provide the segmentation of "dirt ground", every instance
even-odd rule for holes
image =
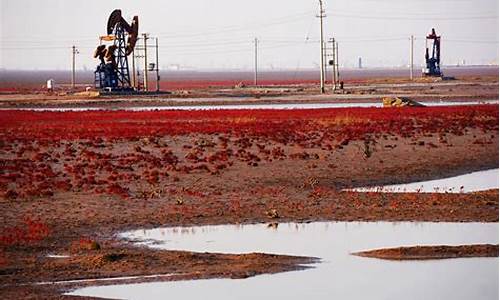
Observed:
[[[262,254],[228,255],[174,251],[159,251],[131,246],[116,238],[115,234],[124,230],[165,226],[254,223],[305,222],[329,220],[344,221],[407,221],[498,222],[498,190],[473,193],[412,193],[390,194],[346,192],[345,188],[427,180],[498,167],[498,127],[466,128],[460,131],[448,130],[456,124],[436,123],[436,126],[451,126],[436,133],[421,132],[413,136],[378,135],[365,139],[343,140],[329,148],[321,144],[308,146],[307,151],[292,142],[281,143],[274,140],[246,139],[229,135],[192,133],[153,139],[140,138],[90,141],[78,139],[65,139],[54,142],[34,139],[39,147],[36,151],[32,149],[33,143],[28,139],[13,142],[6,139],[0,144],[2,165],[11,167],[8,162],[20,157],[19,164],[26,164],[30,168],[28,157],[38,161],[36,169],[42,172],[48,164],[58,174],[74,174],[74,180],[80,183],[64,191],[44,187],[41,194],[30,194],[29,183],[23,193],[20,188],[10,193],[11,181],[3,182],[0,200],[2,239],[0,257],[0,294],[5,298],[75,298],[59,296],[60,292],[88,283],[72,283],[44,286],[31,284],[36,282],[175,273],[168,280],[224,277],[242,278],[259,274],[295,270],[317,261],[313,258],[293,257]],[[237,159],[226,161],[222,169],[170,169],[159,175],[152,172],[158,162],[152,158],[158,155],[163,147],[172,151],[161,153],[175,156],[196,166],[198,151],[212,152],[226,147],[238,149]],[[131,152],[135,155],[134,168],[106,172],[106,165],[98,166],[109,156],[131,158]],[[103,192],[89,181],[99,181],[104,174],[129,183],[126,192],[116,186]],[[3,135],[29,129],[38,130],[34,121],[31,126],[21,125],[13,131],[4,127]],[[33,186],[52,176],[50,172],[33,174]],[[46,254],[69,254],[71,258],[49,258]],[[488,122],[478,112],[477,122]],[[498,99],[498,82],[494,87]],[[149,280],[140,278],[131,281]],[[14,105],[7,101],[6,106]]]
[[[27,291],[18,284],[34,282],[117,276],[142,275],[164,273],[187,273],[186,278],[213,277],[239,277],[294,269],[308,259],[261,255],[218,255],[138,249],[124,244],[114,238],[114,233],[132,228],[152,228],[157,226],[296,221],[303,222],[326,220],[361,221],[449,221],[454,222],[471,221],[498,222],[498,190],[468,194],[363,194],[339,191],[343,187],[428,179],[498,166],[498,134],[490,145],[473,145],[471,136],[458,137],[450,136],[449,141],[454,147],[429,148],[424,146],[414,147],[408,139],[390,142],[395,148],[382,147],[370,159],[369,168],[360,155],[358,145],[354,144],[346,146],[343,153],[330,159],[336,166],[332,168],[327,162],[303,161],[276,162],[256,167],[240,164],[233,165],[228,171],[217,176],[194,174],[179,176],[179,181],[166,183],[163,190],[175,187],[181,193],[153,195],[143,198],[125,200],[115,197],[83,193],[59,193],[51,197],[20,201],[4,200],[0,202],[3,226],[15,226],[26,214],[35,217],[50,228],[50,234],[38,244],[14,246],[5,250],[1,268],[2,288],[2,293],[10,294],[13,287],[18,291]],[[44,257],[49,253],[71,254],[71,259],[56,259]],[[38,295],[41,287],[29,288],[34,295],[45,299],[47,290]],[[87,240],[99,242],[101,250],[92,250]],[[76,284],[57,286],[66,290]],[[303,170],[291,174],[288,170]],[[202,196],[194,191],[213,196]]]
[[[472,257],[498,257],[499,253],[498,245],[483,244],[485,245],[471,245],[449,246],[427,246],[405,247],[373,250],[355,253],[352,255],[390,260],[418,260],[441,259],[455,258]]]
[[[35,92],[26,91],[0,92],[0,108],[31,108],[64,107],[68,108],[87,107],[93,107],[119,109],[125,107],[202,105],[253,104],[320,103],[359,102],[380,102],[383,97],[392,96],[408,97],[417,101],[467,101],[498,100],[498,76],[466,76],[451,80],[440,80],[432,78],[421,78],[411,82],[402,78],[393,79],[389,78],[357,80],[351,83],[346,83],[344,90],[338,91],[334,93],[329,89],[325,95],[318,95],[318,88],[315,84],[275,85],[254,87],[250,86],[236,87],[209,87],[192,90],[169,90],[170,92],[142,94],[130,96],[117,94],[113,95],[99,94],[95,92],[72,92],[65,89],[51,93],[39,91]],[[169,91],[168,84],[164,90]]]

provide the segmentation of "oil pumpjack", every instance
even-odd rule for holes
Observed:
[[[425,56],[426,66],[423,70],[423,76],[434,76],[439,77],[443,76],[440,67],[441,59],[440,54],[441,56],[441,36],[437,35],[434,28],[432,28],[432,32],[426,38],[426,51]],[[428,45],[429,41],[432,41],[432,55],[431,57]]]
[[[111,14],[108,20],[107,27],[107,35],[100,37],[100,44],[96,49],[94,53],[94,58],[99,58],[100,62],[95,71],[95,87],[99,89],[105,89],[113,91],[132,91],[133,87],[131,84],[128,60],[128,56],[133,52],[138,38],[139,26],[138,16],[134,16],[130,25],[122,16],[120,9],[115,9]],[[102,42],[113,42],[108,47]]]

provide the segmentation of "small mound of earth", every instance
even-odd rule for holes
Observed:
[[[471,245],[449,246],[445,245],[435,246],[422,246],[404,247],[380,249],[353,253],[353,255],[390,260],[418,260],[441,259],[455,258],[474,257],[499,257],[499,245],[483,244],[480,245]]]

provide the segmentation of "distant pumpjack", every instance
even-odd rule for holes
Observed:
[[[95,84],[96,88],[104,89],[108,88],[112,90],[132,90],[128,61],[127,57],[133,52],[137,41],[139,29],[138,17],[134,16],[131,24],[128,24],[126,20],[122,17],[121,10],[115,9],[111,14],[108,20],[107,27],[107,35],[100,37],[100,41],[113,41],[113,44],[106,48],[106,45],[101,45],[97,47],[94,53],[94,58],[99,58],[100,62],[95,71]]]
[[[441,71],[440,66],[441,58],[440,60],[441,48],[441,37],[437,35],[433,27],[431,34],[426,37],[426,51],[425,56],[426,66],[423,71],[423,76],[437,76],[439,77],[443,75]],[[432,55],[431,57],[428,45],[428,41],[432,41]]]

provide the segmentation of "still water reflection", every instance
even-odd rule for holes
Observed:
[[[220,279],[134,284],[84,288],[70,293],[74,295],[129,299],[325,299],[498,299],[498,258],[473,258],[442,260],[396,262],[353,256],[349,253],[370,249],[401,246],[424,245],[498,243],[498,223],[415,223],[361,222],[357,223],[341,222],[318,222],[306,224],[284,223],[275,228],[268,228],[265,224],[208,226],[167,228],[126,232],[121,237],[156,248],[211,252],[236,253],[259,252],[320,257],[322,261],[312,269],[271,275],[264,275],[240,280]]]
[[[464,193],[481,191],[499,188],[499,168],[470,173],[458,176],[434,180],[403,184],[397,184],[378,187],[366,187],[353,189],[354,191],[363,192],[393,192],[397,193],[402,192],[441,193]]]

